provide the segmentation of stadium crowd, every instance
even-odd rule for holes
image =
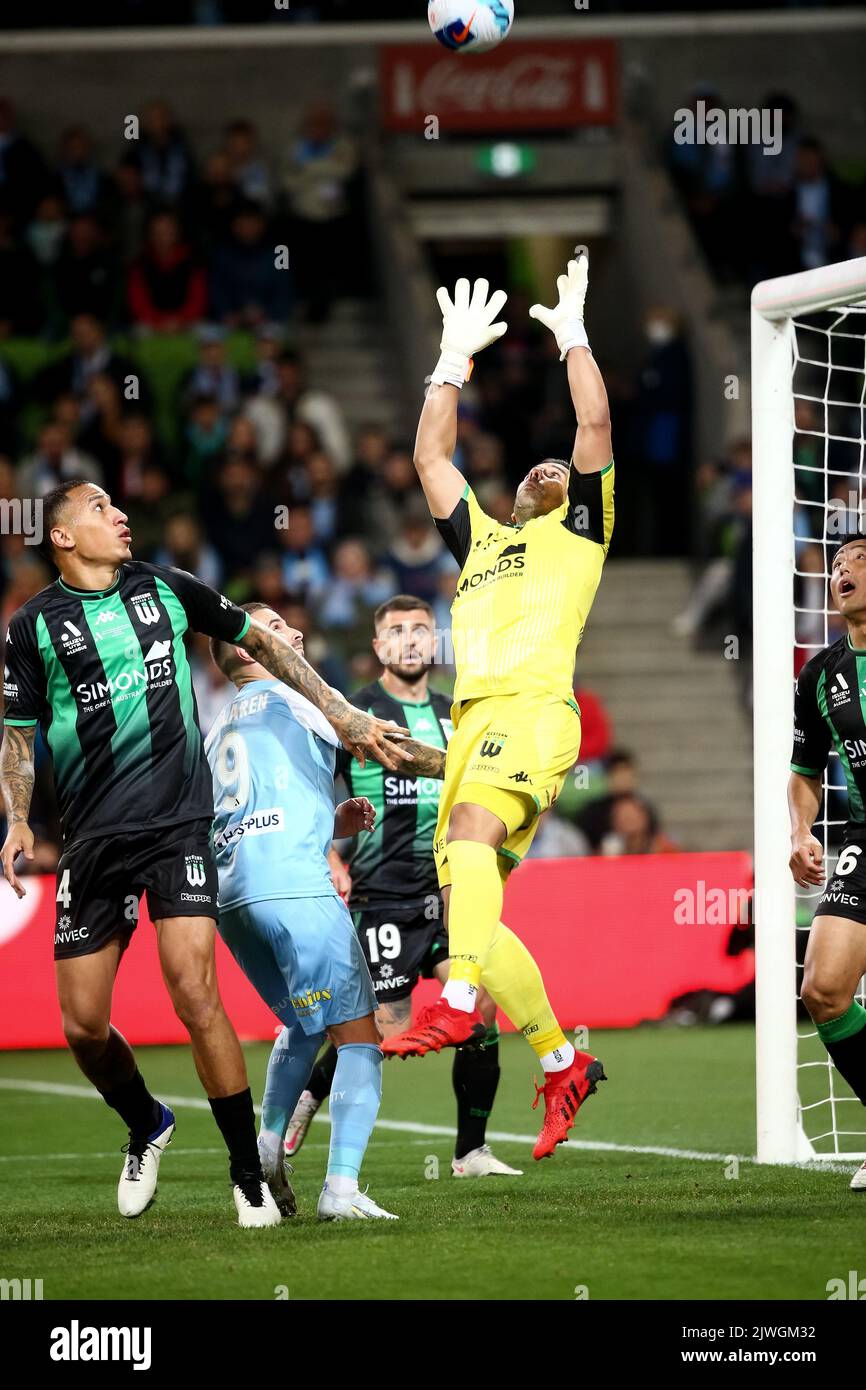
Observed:
[[[136,558],[183,567],[239,600],[262,597],[305,633],[308,655],[331,683],[346,691],[374,679],[379,670],[370,648],[370,614],[390,594],[409,591],[430,603],[443,638],[438,683],[450,687],[448,637],[456,567],[433,526],[417,485],[410,444],[372,421],[351,432],[340,404],[339,382],[312,381],[296,340],[299,326],[326,322],[336,297],[366,288],[330,279],[334,244],[361,221],[355,145],[324,105],[306,113],[283,169],[270,167],[249,120],[229,121],[220,147],[197,160],[181,125],[163,101],[143,111],[140,131],[112,168],[97,157],[92,133],[78,125],[61,132],[53,157],[30,142],[9,102],[0,100],[0,502],[41,498],[60,480],[81,476],[102,483],[129,515]],[[560,451],[574,426],[548,335],[515,334],[478,376],[461,407],[457,462],[490,513],[506,520],[528,453]],[[620,788],[611,730],[593,693],[584,691],[588,784],[576,778],[562,801],[563,816],[539,838],[538,853],[646,852],[659,847],[658,815],[640,796],[633,776]],[[647,326],[647,353],[663,370],[621,394],[622,429],[654,411],[687,408],[689,367],[676,332],[659,344]],[[11,614],[54,577],[51,568],[22,528],[4,527],[0,540],[0,616],[4,632]],[[207,729],[226,697],[226,683],[209,659],[206,640],[195,639],[192,657],[201,723]],[[50,868],[56,829],[43,749],[34,812],[44,846],[34,868]],[[581,827],[580,809],[610,785],[617,790],[603,821]],[[683,465],[684,439],[673,446]]]

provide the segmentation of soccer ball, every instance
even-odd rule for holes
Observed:
[[[452,51],[477,53],[486,52],[498,45],[509,33],[514,17],[514,0],[462,0],[428,0],[428,18],[432,32],[441,44]]]

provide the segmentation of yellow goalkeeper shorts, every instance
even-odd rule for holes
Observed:
[[[503,822],[511,828],[514,820],[514,798],[503,794],[518,793],[524,800],[526,820],[510,831],[499,851],[499,866],[503,878],[526,854],[536,833],[539,815],[554,803],[566,776],[579,756],[581,737],[580,711],[575,701],[541,693],[478,697],[452,705],[453,734],[448,746],[434,845],[434,851],[440,888],[450,884],[446,839],[451,811],[455,804],[476,799],[464,792],[467,787],[482,785],[486,790],[483,804],[497,815],[497,798],[501,798]]]

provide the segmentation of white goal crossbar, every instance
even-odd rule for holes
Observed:
[[[751,301],[754,582],[754,799],[756,992],[757,1157],[759,1162],[794,1162],[810,1158],[862,1157],[863,1135],[853,1149],[839,1149],[839,1141],[848,1138],[836,1121],[836,1098],[830,1085],[834,1143],[832,1152],[816,1152],[803,1127],[798,1085],[798,1046],[796,1004],[796,896],[789,869],[790,837],[786,800],[793,727],[793,662],[796,636],[794,599],[795,549],[794,389],[793,382],[797,319],[866,302],[866,257],[763,282],[755,287]]]

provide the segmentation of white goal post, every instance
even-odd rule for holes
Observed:
[[[754,796],[756,995],[757,1161],[785,1163],[814,1158],[862,1157],[866,1148],[866,1112],[851,1098],[823,1052],[804,1041],[815,1029],[796,1012],[797,940],[797,892],[788,868],[790,837],[786,801],[793,728],[793,664],[796,647],[818,648],[817,634],[827,635],[826,588],[814,573],[811,593],[821,592],[820,606],[803,605],[799,613],[811,615],[810,641],[798,641],[794,591],[797,558],[806,543],[795,534],[795,400],[822,422],[819,429],[804,431],[814,435],[813,455],[823,461],[807,471],[814,474],[824,498],[802,504],[815,509],[816,536],[824,536],[830,483],[837,472],[850,479],[861,497],[866,479],[863,418],[866,387],[866,258],[859,258],[757,284],[751,298],[753,474]],[[798,395],[794,370],[802,367],[813,381],[824,375],[824,391],[811,385]],[[858,334],[863,338],[858,387],[856,366],[836,364],[856,359]],[[839,402],[833,397],[840,372],[850,393]],[[843,450],[845,463],[839,469],[833,449]],[[843,432],[839,434],[837,408],[845,412]]]

